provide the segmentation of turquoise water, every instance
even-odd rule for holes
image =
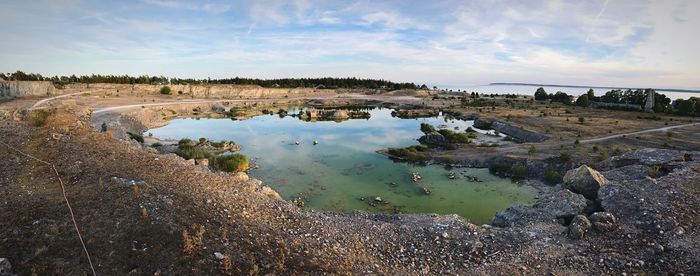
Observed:
[[[292,117],[281,118],[276,115],[261,115],[246,120],[214,119],[175,119],[165,126],[150,130],[155,137],[162,139],[200,138],[204,137],[210,140],[233,140],[242,147],[241,153],[248,155],[255,167],[249,174],[277,190],[284,199],[304,198],[305,207],[320,210],[346,212],[354,210],[394,213],[429,213],[448,214],[455,213],[476,223],[489,223],[496,211],[504,209],[514,204],[528,204],[532,202],[536,193],[533,188],[516,184],[509,180],[489,174],[487,169],[460,168],[449,170],[437,165],[422,166],[395,162],[375,151],[389,147],[402,147],[417,144],[416,139],[420,137],[419,124],[424,122],[462,131],[472,125],[472,121],[446,120],[442,117],[413,119],[401,119],[392,117],[388,109],[370,109],[371,119],[358,119],[339,122],[329,121],[308,122]],[[465,175],[480,177],[484,182],[468,182]],[[411,180],[412,171],[423,177],[418,183]],[[447,176],[453,172],[458,178],[453,180]],[[375,204],[376,197],[381,197],[383,203]],[[428,188],[431,193],[426,196],[422,188]],[[313,145],[314,140],[318,141],[318,145]]]

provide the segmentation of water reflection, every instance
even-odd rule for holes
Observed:
[[[514,204],[529,203],[534,199],[534,189],[515,185],[509,180],[490,175],[486,169],[452,169],[460,178],[450,179],[445,168],[435,165],[423,166],[394,162],[375,151],[389,147],[401,147],[417,144],[416,139],[422,135],[418,126],[423,122],[463,131],[472,125],[473,121],[447,120],[441,116],[431,118],[403,119],[392,117],[390,109],[364,109],[372,114],[370,119],[356,119],[339,122],[331,121],[306,122],[290,116],[284,117],[266,115],[235,121],[224,119],[176,119],[163,127],[150,130],[154,136],[163,139],[199,138],[204,137],[210,140],[233,140],[242,146],[242,152],[250,157],[260,167],[250,172],[251,176],[258,178],[274,188],[284,197],[288,199],[303,197],[307,207],[323,210],[338,211],[362,210],[388,212],[456,213],[477,223],[488,223],[496,211]],[[422,180],[415,184],[410,178],[410,171],[422,175]],[[462,175],[478,177],[484,182],[471,182]],[[431,192],[426,196],[424,187]],[[320,142],[314,146],[313,141]]]

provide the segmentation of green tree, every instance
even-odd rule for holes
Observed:
[[[589,98],[590,97],[586,94],[579,96],[577,100],[576,99],[576,104],[579,106],[584,107],[588,107],[590,103]]]
[[[531,145],[528,151],[528,154],[531,156],[535,154],[536,152],[536,147],[533,145]]]
[[[168,86],[164,86],[160,89],[160,93],[166,95],[171,95],[172,93],[171,88]]]
[[[592,101],[596,98],[595,97],[594,90],[593,89],[589,89],[586,94],[587,95],[589,100]]]
[[[680,99],[676,100],[676,105],[677,113],[681,115],[693,115],[695,112],[695,101],[691,100],[687,100]]]
[[[436,131],[434,127],[432,125],[425,123],[421,123],[420,128],[421,131],[426,134],[431,133]]]
[[[534,95],[536,101],[537,100],[545,100],[549,98],[549,96],[545,90],[541,87],[539,87],[536,91]]]

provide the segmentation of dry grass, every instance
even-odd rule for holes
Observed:
[[[221,273],[229,275],[231,274],[232,264],[230,257],[228,255],[224,255],[224,257],[221,261],[220,270]]]
[[[194,225],[192,227],[195,231],[194,236],[190,234],[188,229],[184,229],[182,233],[183,239],[183,252],[189,255],[193,254],[197,249],[203,245],[203,238],[205,230],[203,225],[198,226]]]

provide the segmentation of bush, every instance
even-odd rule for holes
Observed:
[[[130,139],[135,140],[140,143],[144,143],[144,139],[142,135],[134,133],[128,132],[127,131],[127,135],[128,135]]]
[[[166,95],[171,95],[172,93],[171,88],[168,86],[163,86],[162,88],[161,86],[160,93]]]
[[[649,177],[653,178],[657,178],[661,176],[663,174],[662,167],[657,165],[653,165],[655,166],[650,166],[648,169],[648,173]]]
[[[46,121],[50,115],[51,114],[49,111],[42,109],[38,109],[30,112],[28,116],[28,120],[30,125],[32,126],[39,127],[45,125]]]
[[[223,148],[227,142],[228,141],[221,140],[223,141],[217,142],[210,142],[210,145],[216,148]],[[235,144],[232,140],[231,143]]]
[[[106,122],[103,122],[101,126],[101,130],[102,132],[106,132],[108,130],[108,126],[107,126]]]
[[[424,146],[419,145],[410,146],[405,148],[389,148],[388,151],[389,154],[395,157],[405,159],[411,161],[424,161],[428,158],[424,152],[428,149]]]
[[[193,147],[197,144],[192,140],[187,138],[185,138],[178,141],[178,146],[179,148],[188,147]]]
[[[158,148],[163,146],[164,145],[158,142],[155,143],[154,142],[151,146],[155,148]]]
[[[551,184],[555,184],[561,182],[562,180],[562,178],[560,174],[555,170],[551,168],[549,168],[546,173],[546,181]]]
[[[207,142],[207,139],[203,137],[201,138],[199,138],[199,144],[203,144]]]
[[[527,168],[525,165],[521,164],[513,164],[511,168],[511,175],[513,179],[523,179],[526,177],[527,173]]]
[[[472,133],[459,133],[446,129],[442,129],[437,131],[442,135],[451,143],[470,143],[470,135],[475,135]]]
[[[584,123],[585,122],[585,118],[583,117],[579,117],[578,119],[579,123]]]
[[[179,147],[175,154],[187,160],[192,159],[200,159],[209,158],[213,155],[212,154],[204,150],[198,148],[192,147]]]
[[[566,152],[561,152],[563,153],[560,153],[559,159],[563,162],[567,162],[571,160],[571,156],[570,154]]]
[[[529,156],[530,155],[534,155],[536,152],[536,147],[533,145],[531,145],[528,151]]]
[[[246,155],[239,154],[232,154],[228,155],[221,155],[215,156],[211,158],[211,163],[215,169],[228,172],[243,172],[249,170],[249,161]]]
[[[431,133],[436,131],[434,127],[432,125],[425,123],[421,123],[420,126],[420,130],[424,133],[426,134]]]

